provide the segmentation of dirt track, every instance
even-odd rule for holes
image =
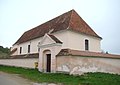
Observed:
[[[10,74],[2,72],[0,72],[0,85],[33,85],[33,83],[32,82],[28,80],[18,76],[19,75],[14,74]]]

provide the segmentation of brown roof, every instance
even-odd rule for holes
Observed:
[[[17,51],[17,48],[14,48],[11,52],[10,50],[10,54],[12,54]]]
[[[62,49],[58,54],[57,56],[69,56],[70,55],[75,56],[79,56],[92,57],[97,57],[110,58],[119,58],[120,60],[120,55],[110,54],[103,53],[97,52],[83,51],[76,50],[66,49]]]
[[[70,11],[65,13],[51,20],[36,27],[32,29],[27,31],[17,40],[15,44],[19,44],[33,39],[44,36],[46,32],[47,34],[51,29],[52,31],[52,33],[62,30],[67,30],[65,29],[75,31],[89,35],[97,37],[101,39],[103,39],[95,33],[90,27],[91,26],[88,26],[86,22],[74,11],[76,10],[72,10]]]
[[[48,35],[57,43],[61,43],[62,45],[62,42],[57,38],[53,35],[49,34]]]
[[[39,58],[39,53],[35,53],[31,54],[29,54],[17,55],[11,56],[8,58],[13,59],[18,59],[31,58]]]

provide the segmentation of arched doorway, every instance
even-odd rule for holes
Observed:
[[[46,50],[44,51],[43,52],[43,56],[44,54],[43,58],[44,62],[44,67],[43,65],[44,69],[44,72],[51,72],[51,51],[50,50]]]

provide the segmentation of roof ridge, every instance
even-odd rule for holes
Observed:
[[[92,27],[91,29],[87,24],[79,15],[73,8],[72,10],[71,10],[60,15],[52,19],[48,20],[48,21],[41,24],[37,26],[32,28],[32,29],[29,30],[24,32],[22,36],[14,43],[16,44],[13,44],[13,45],[22,43],[30,40],[44,36],[44,34],[50,32],[50,30],[52,30],[51,33],[52,33],[63,30],[68,30],[66,29],[72,30],[77,32],[86,34],[100,38],[92,29],[91,31]]]
[[[68,29],[76,29],[78,31],[82,31],[80,32],[88,35],[91,35],[99,38],[102,39],[99,35],[98,37],[98,35],[87,23],[83,20],[81,16],[79,16],[79,14],[73,9],[72,8],[69,22],[69,26]],[[76,25],[75,26],[75,24],[76,24]],[[80,24],[82,25],[79,25]],[[82,26],[84,27],[81,27]],[[80,28],[81,28],[81,29],[80,30]],[[84,29],[83,30],[83,28],[84,28]],[[87,30],[87,31],[86,32],[86,30]],[[90,32],[91,32],[91,33],[90,34]]]
[[[72,17],[73,11],[76,11],[73,9],[72,8],[70,18],[68,26],[67,30],[68,29],[69,29],[70,24]]]

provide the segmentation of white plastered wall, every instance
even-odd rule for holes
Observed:
[[[99,39],[99,38],[87,35],[78,33],[77,32],[69,31],[68,32],[68,47],[71,49],[80,50],[85,51],[85,39],[89,40],[89,51],[97,52],[101,52],[101,47],[100,43],[101,39]]]
[[[38,47],[40,48],[39,57],[39,66],[38,67],[39,71],[44,72],[46,72],[46,60],[47,62],[46,58],[46,54],[51,54],[51,72],[54,72],[52,73],[56,72],[56,56],[59,52],[61,50],[61,46],[63,46],[59,43],[57,43],[53,40],[47,35],[46,34],[43,38],[43,41],[42,39]]]
[[[66,72],[70,73],[71,74],[80,74],[80,75],[87,72],[100,72],[111,73],[120,74],[120,59],[104,58],[97,58],[89,57],[73,56],[58,56],[57,59],[57,71]]]
[[[62,49],[66,49],[70,48],[68,49],[80,50],[85,51],[85,39],[88,39],[89,41],[89,51],[97,52],[101,52],[101,48],[100,41],[102,40],[96,37],[89,36],[84,34],[79,34],[81,33],[74,32],[67,30],[63,30],[58,32],[53,33],[53,35],[54,35],[62,42],[63,42],[61,50]],[[20,51],[20,47],[22,47],[22,52],[21,54],[27,54],[28,52],[28,45],[30,45],[30,53],[38,53],[38,44],[43,38],[44,37],[39,37],[41,38],[38,38],[28,41],[24,43],[22,43],[16,46],[17,45],[13,46],[14,47],[12,48],[17,47],[18,51],[12,55],[20,55]]]
[[[18,49],[18,45],[13,45],[15,46],[11,47],[10,51],[11,49],[11,51],[16,48],[17,48],[17,49],[14,53],[14,55],[18,55],[18,50],[20,49]]]
[[[11,48],[15,48],[16,47],[18,51],[19,52],[13,54],[11,55],[16,55],[28,54],[28,45],[30,45],[30,49],[31,47],[30,52],[31,53],[38,53],[38,44],[43,38],[44,37],[39,37],[41,38],[38,38],[25,42],[18,45],[15,45]],[[62,31],[60,31],[52,34],[55,35],[62,43],[63,41],[62,48],[62,49],[69,48],[68,45],[68,31],[64,30]],[[22,47],[22,53],[20,54],[20,47]]]
[[[63,30],[58,32],[56,32],[52,34],[56,36],[54,37],[57,37],[62,43],[63,41],[62,45],[62,48],[60,49],[64,49],[69,48],[68,43],[69,43],[68,40],[68,31],[67,30]]]
[[[101,39],[99,39],[99,38],[87,35],[76,32],[75,32],[68,30],[63,30],[65,31],[61,31],[59,32],[53,33],[59,40],[63,42],[62,47],[62,49],[66,49],[67,48],[76,50],[80,50],[85,51],[85,39],[88,39],[89,41],[89,51],[97,52],[101,52]]]
[[[28,45],[30,45],[30,54],[34,53],[38,53],[38,43],[41,41],[42,37],[40,38],[38,38],[25,42],[18,45],[14,45],[11,49],[17,48],[17,52],[16,52],[13,54],[11,55],[18,55],[28,54]],[[22,47],[22,53],[20,54],[20,47]]]
[[[19,67],[31,68],[35,68],[35,62],[38,62],[38,58],[30,58],[32,59],[28,58],[30,59],[26,58],[28,59],[0,59],[0,65],[14,66]]]

